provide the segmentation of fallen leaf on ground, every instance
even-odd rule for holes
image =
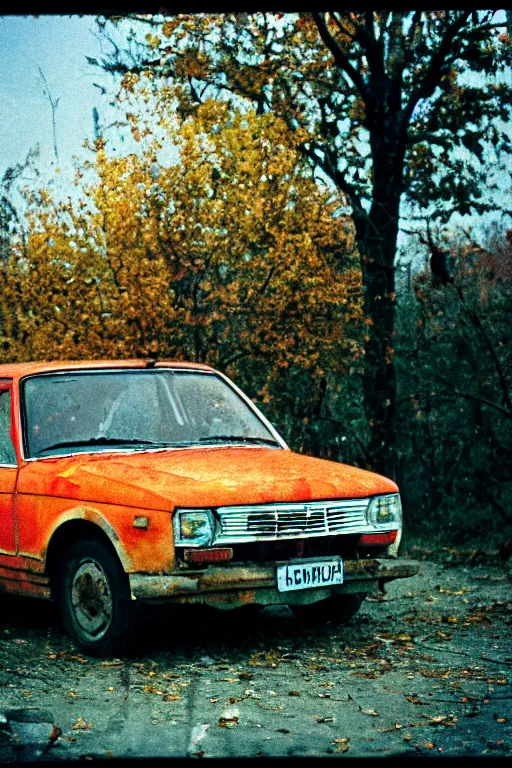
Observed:
[[[449,715],[430,716],[424,715],[429,720],[428,724],[433,725],[450,725],[452,726],[456,724],[458,718],[451,714]]]
[[[237,725],[239,721],[239,718],[235,716],[235,717],[228,718],[222,717],[219,720],[219,726],[222,727],[231,728]]]
[[[407,695],[404,694],[406,699],[410,702],[416,705],[419,705],[426,704],[426,702],[421,701],[416,694],[411,696]]]
[[[482,612],[477,612],[476,614],[466,616],[464,620],[465,624],[478,623],[487,623],[491,624],[492,622],[488,615]]]
[[[72,725],[72,730],[89,730],[93,728],[92,723],[88,722],[86,722],[80,715],[77,720],[73,726]]]
[[[362,714],[367,715],[374,716],[378,716],[378,712],[372,709],[362,709],[361,712]]]

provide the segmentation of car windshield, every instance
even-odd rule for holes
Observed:
[[[37,375],[28,378],[23,382],[24,432],[27,457],[31,458],[73,453],[112,450],[139,450],[196,445],[214,445],[218,443],[257,445],[280,447],[279,443],[257,415],[231,387],[215,374],[161,369],[147,370],[95,371]]]

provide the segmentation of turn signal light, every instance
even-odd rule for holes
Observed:
[[[364,534],[360,536],[359,542],[359,546],[365,546],[388,545],[393,543],[396,539],[398,531],[394,530],[389,532],[381,533]]]
[[[233,556],[233,548],[220,548],[202,549],[199,548],[195,549],[184,549],[184,560],[189,563],[200,563],[223,562],[227,562],[231,560]]]

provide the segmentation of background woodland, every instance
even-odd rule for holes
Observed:
[[[224,371],[256,401],[294,450],[383,472],[398,481],[410,531],[450,542],[473,541],[484,532],[505,539],[512,525],[512,227],[504,193],[496,195],[489,180],[493,166],[510,167],[511,40],[505,25],[493,23],[494,11],[340,12],[325,14],[210,14],[103,18],[103,34],[114,43],[112,57],[90,63],[111,72],[117,83],[116,103],[130,131],[134,151],[114,151],[109,131],[96,116],[95,131],[88,143],[89,159],[78,167],[73,191],[20,183],[24,166],[12,167],[3,178],[0,199],[0,340],[3,361],[140,357],[200,361]],[[485,229],[477,218],[496,207],[501,198],[501,223]],[[22,189],[23,203],[16,206],[13,191]],[[476,225],[463,225],[461,216],[471,214]]]

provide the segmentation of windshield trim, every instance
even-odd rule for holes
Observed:
[[[84,456],[96,456],[101,454],[130,455],[140,454],[196,450],[204,451],[230,448],[239,449],[241,448],[246,449],[283,450],[281,445],[260,445],[241,443],[237,444],[233,443],[223,443],[208,445],[202,445],[195,443],[188,445],[160,448],[128,449],[118,449],[114,448],[108,449],[79,451],[71,453],[59,454],[53,454],[46,456],[24,458],[24,463],[39,461],[51,460]],[[11,467],[16,465],[4,465]]]
[[[200,368],[185,368],[170,366],[162,366],[149,369],[145,367],[135,368],[98,368],[68,369],[35,373],[24,376],[19,380],[19,402],[21,434],[21,457],[24,462],[40,461],[84,455],[113,454],[133,454],[155,452],[198,449],[200,450],[230,447],[257,448],[263,448],[273,450],[277,448],[289,450],[289,447],[273,426],[260,411],[250,398],[241,390],[226,376],[219,371]],[[27,421],[24,387],[25,383],[31,379],[50,376],[63,376],[89,374],[100,375],[114,373],[120,375],[124,372],[135,373],[145,373],[151,375],[166,373],[178,373],[179,375],[198,374],[220,378],[229,388],[233,390],[263,424],[276,440],[275,448],[270,445],[260,445],[243,443],[225,442],[207,445],[196,443],[184,446],[177,446],[134,448],[112,448],[97,450],[90,450],[76,451],[64,454],[60,453],[43,456],[28,456]]]

